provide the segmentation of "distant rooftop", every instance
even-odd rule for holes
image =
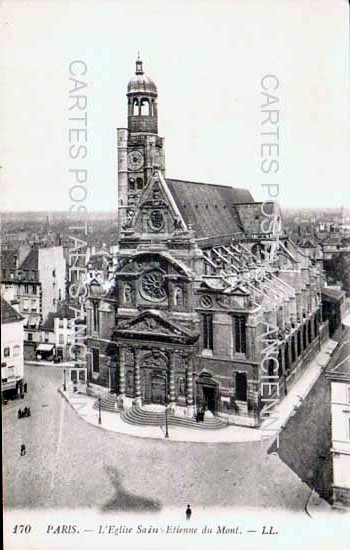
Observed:
[[[15,308],[13,308],[2,296],[1,299],[1,324],[4,324],[16,322],[20,321],[24,319],[24,317],[17,312]]]

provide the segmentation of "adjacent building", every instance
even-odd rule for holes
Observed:
[[[57,313],[51,312],[41,327],[41,341],[36,350],[36,356],[41,358],[49,353],[56,359],[63,361],[71,361],[72,357],[70,354],[70,347],[73,343],[75,338],[75,315],[74,310],[70,307],[69,303],[64,303],[59,306]]]
[[[18,311],[18,303],[14,301],[13,305],[10,304],[1,296],[1,378],[2,396],[5,397],[23,394],[24,372],[24,353],[23,349],[24,333],[24,317]]]
[[[37,343],[41,341],[41,324],[47,317],[50,312],[55,312],[59,304],[65,298],[66,274],[66,264],[63,254],[63,248],[60,246],[48,248],[32,248],[18,267],[10,263],[9,259],[1,264],[1,285],[4,298],[16,298],[19,302],[19,311],[25,319],[24,326],[25,330],[26,352],[28,357],[34,357]]]
[[[350,507],[350,342],[350,329],[347,329],[347,335],[337,357],[336,365],[326,371],[326,376],[329,381],[331,392],[331,404],[330,402],[332,421],[332,446],[331,450],[332,456],[333,482],[333,502],[335,507]]]

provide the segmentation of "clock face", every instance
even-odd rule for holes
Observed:
[[[137,151],[133,151],[129,152],[128,157],[128,168],[131,170],[135,171],[141,169],[142,166],[144,161],[142,153],[140,151],[136,150]]]
[[[140,285],[140,292],[144,298],[155,302],[159,302],[164,300],[167,295],[163,275],[160,271],[156,270],[152,270],[143,274]]]

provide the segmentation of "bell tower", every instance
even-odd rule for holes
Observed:
[[[135,76],[129,81],[127,89],[128,107],[128,128],[118,128],[118,207],[119,219],[123,225],[133,213],[143,190],[147,186],[154,171],[160,169],[165,177],[164,139],[158,136],[157,88],[153,80],[144,73],[143,64],[139,55],[136,61]]]
[[[138,55],[136,63],[135,77],[129,81],[127,94],[128,100],[128,128],[130,132],[137,133],[145,133],[157,135],[158,131],[157,108],[157,89],[155,83],[143,72],[143,63]]]

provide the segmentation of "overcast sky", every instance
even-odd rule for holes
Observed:
[[[282,207],[319,207],[350,206],[348,78],[348,3],[344,0],[251,0],[166,2],[138,1],[90,2],[46,1],[18,2],[13,0],[3,4],[1,39],[6,52],[1,61],[2,181],[1,210],[67,210],[73,205],[69,192],[74,182],[70,168],[88,169],[87,197],[83,204],[90,210],[109,210],[117,205],[117,168],[116,127],[126,127],[126,86],[133,73],[138,49],[144,62],[144,69],[158,85],[159,134],[166,139],[166,173],[168,177],[248,188],[256,200],[269,199],[266,184],[279,184],[278,200]],[[69,64],[78,58],[87,64],[87,73],[82,79],[88,86],[80,92],[87,95],[88,156],[79,163],[68,156],[68,129],[75,126],[69,119]],[[277,173],[262,173],[261,144],[278,138],[260,135],[269,129],[261,106],[267,101],[262,92],[261,79],[268,74],[275,75],[276,80],[263,80],[266,86],[276,83],[272,108],[278,109],[279,153],[274,147],[271,152],[279,167]],[[269,148],[263,147],[264,155],[268,160]]]

